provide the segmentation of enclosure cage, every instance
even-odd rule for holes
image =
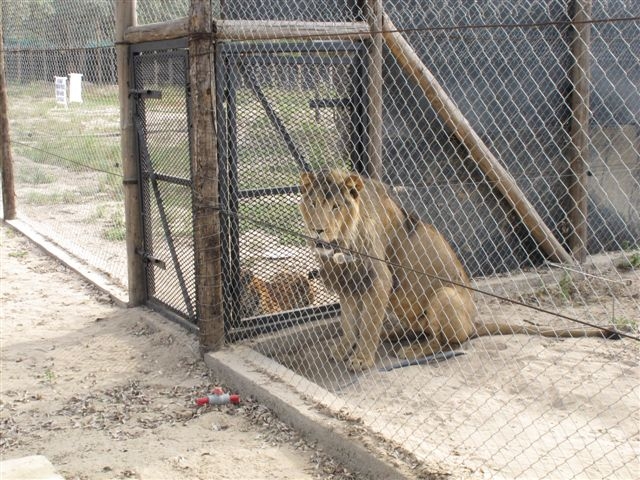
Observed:
[[[227,353],[264,376],[264,384],[286,384],[328,416],[349,421],[350,432],[372,434],[387,459],[410,465],[421,475],[443,474],[516,478],[630,478],[638,470],[637,381],[640,305],[637,290],[640,261],[640,61],[638,54],[640,3],[622,0],[448,1],[257,1],[137,0],[137,22],[128,2],[118,2],[116,42],[101,43],[114,14],[106,7],[93,37],[69,24],[62,34],[41,23],[32,33],[10,7],[3,19],[7,79],[17,171],[17,200],[28,223],[99,269],[118,275],[106,262],[127,255],[131,303],[145,303],[200,333],[201,349]],[[335,354],[345,333],[345,301],[322,280],[322,248],[300,213],[301,174],[332,168],[357,173],[360,180],[382,180],[409,230],[420,218],[440,232],[471,279],[462,281],[477,309],[477,328],[500,322],[518,333],[476,337],[444,353],[403,359],[390,341],[376,343],[369,368],[356,369],[349,355]],[[83,74],[84,104],[54,105],[53,76]],[[397,268],[389,258],[352,250],[348,255]],[[419,277],[415,289],[428,282],[424,264],[401,266]],[[585,331],[615,333],[623,339],[582,338]],[[121,91],[120,129],[115,90]],[[560,331],[570,334],[551,338],[539,334]],[[55,53],[44,47],[55,40]]]

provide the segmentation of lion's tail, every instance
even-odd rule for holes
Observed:
[[[487,323],[485,324],[476,325],[476,337],[484,336],[507,335],[518,334],[537,335],[545,337],[560,338],[568,338],[593,337],[617,340],[621,338],[618,332],[613,327],[591,328],[561,328],[543,327],[520,325],[511,325],[504,323]]]

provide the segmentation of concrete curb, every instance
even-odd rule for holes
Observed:
[[[291,371],[269,358],[264,356],[248,347],[239,345],[226,348],[220,351],[205,354],[204,359],[206,364],[220,380],[231,385],[245,396],[252,396],[270,409],[284,422],[301,434],[306,440],[317,441],[325,452],[362,477],[382,480],[416,478],[403,464],[384,459],[389,456],[381,449],[376,447],[374,436],[370,441],[348,434],[348,423],[322,411],[339,412],[347,404],[336,396]]]
[[[0,464],[0,478],[3,480],[64,480],[63,477],[56,473],[55,469],[46,457],[39,455],[35,455],[15,459],[3,460]]]

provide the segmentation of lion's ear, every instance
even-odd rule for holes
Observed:
[[[362,178],[357,174],[350,174],[345,180],[345,185],[351,195],[354,199],[358,198],[360,192],[364,188],[364,184]]]
[[[307,191],[311,185],[315,177],[313,173],[311,172],[302,172],[300,175],[300,186],[301,190],[303,193]]]

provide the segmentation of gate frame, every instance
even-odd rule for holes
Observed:
[[[193,166],[190,161],[189,179],[185,179],[157,173],[153,171],[148,152],[146,134],[139,122],[146,124],[144,98],[157,98],[152,90],[137,90],[136,80],[135,56],[140,53],[157,51],[161,52],[183,49],[185,66],[184,89],[186,104],[187,125],[190,124],[192,116],[188,72],[189,63],[187,38],[137,43],[129,48],[130,64],[130,87],[129,94],[132,104],[132,116],[134,131],[135,160],[137,164],[140,192],[138,210],[141,219],[142,233],[142,246],[135,251],[142,260],[144,272],[144,285],[146,304],[192,330],[197,330],[197,298],[190,298],[180,263],[177,257],[169,225],[167,223],[161,196],[157,186],[158,180],[177,185],[181,185],[193,189]],[[149,254],[153,249],[148,233],[151,216],[146,199],[151,202],[152,192],[154,193],[167,246],[185,304],[186,315],[158,299],[153,298],[153,288],[155,281],[154,268],[165,263]],[[189,135],[189,158],[192,156],[191,147],[192,139]],[[193,197],[191,208],[193,212]],[[145,168],[150,169],[146,173]]]

